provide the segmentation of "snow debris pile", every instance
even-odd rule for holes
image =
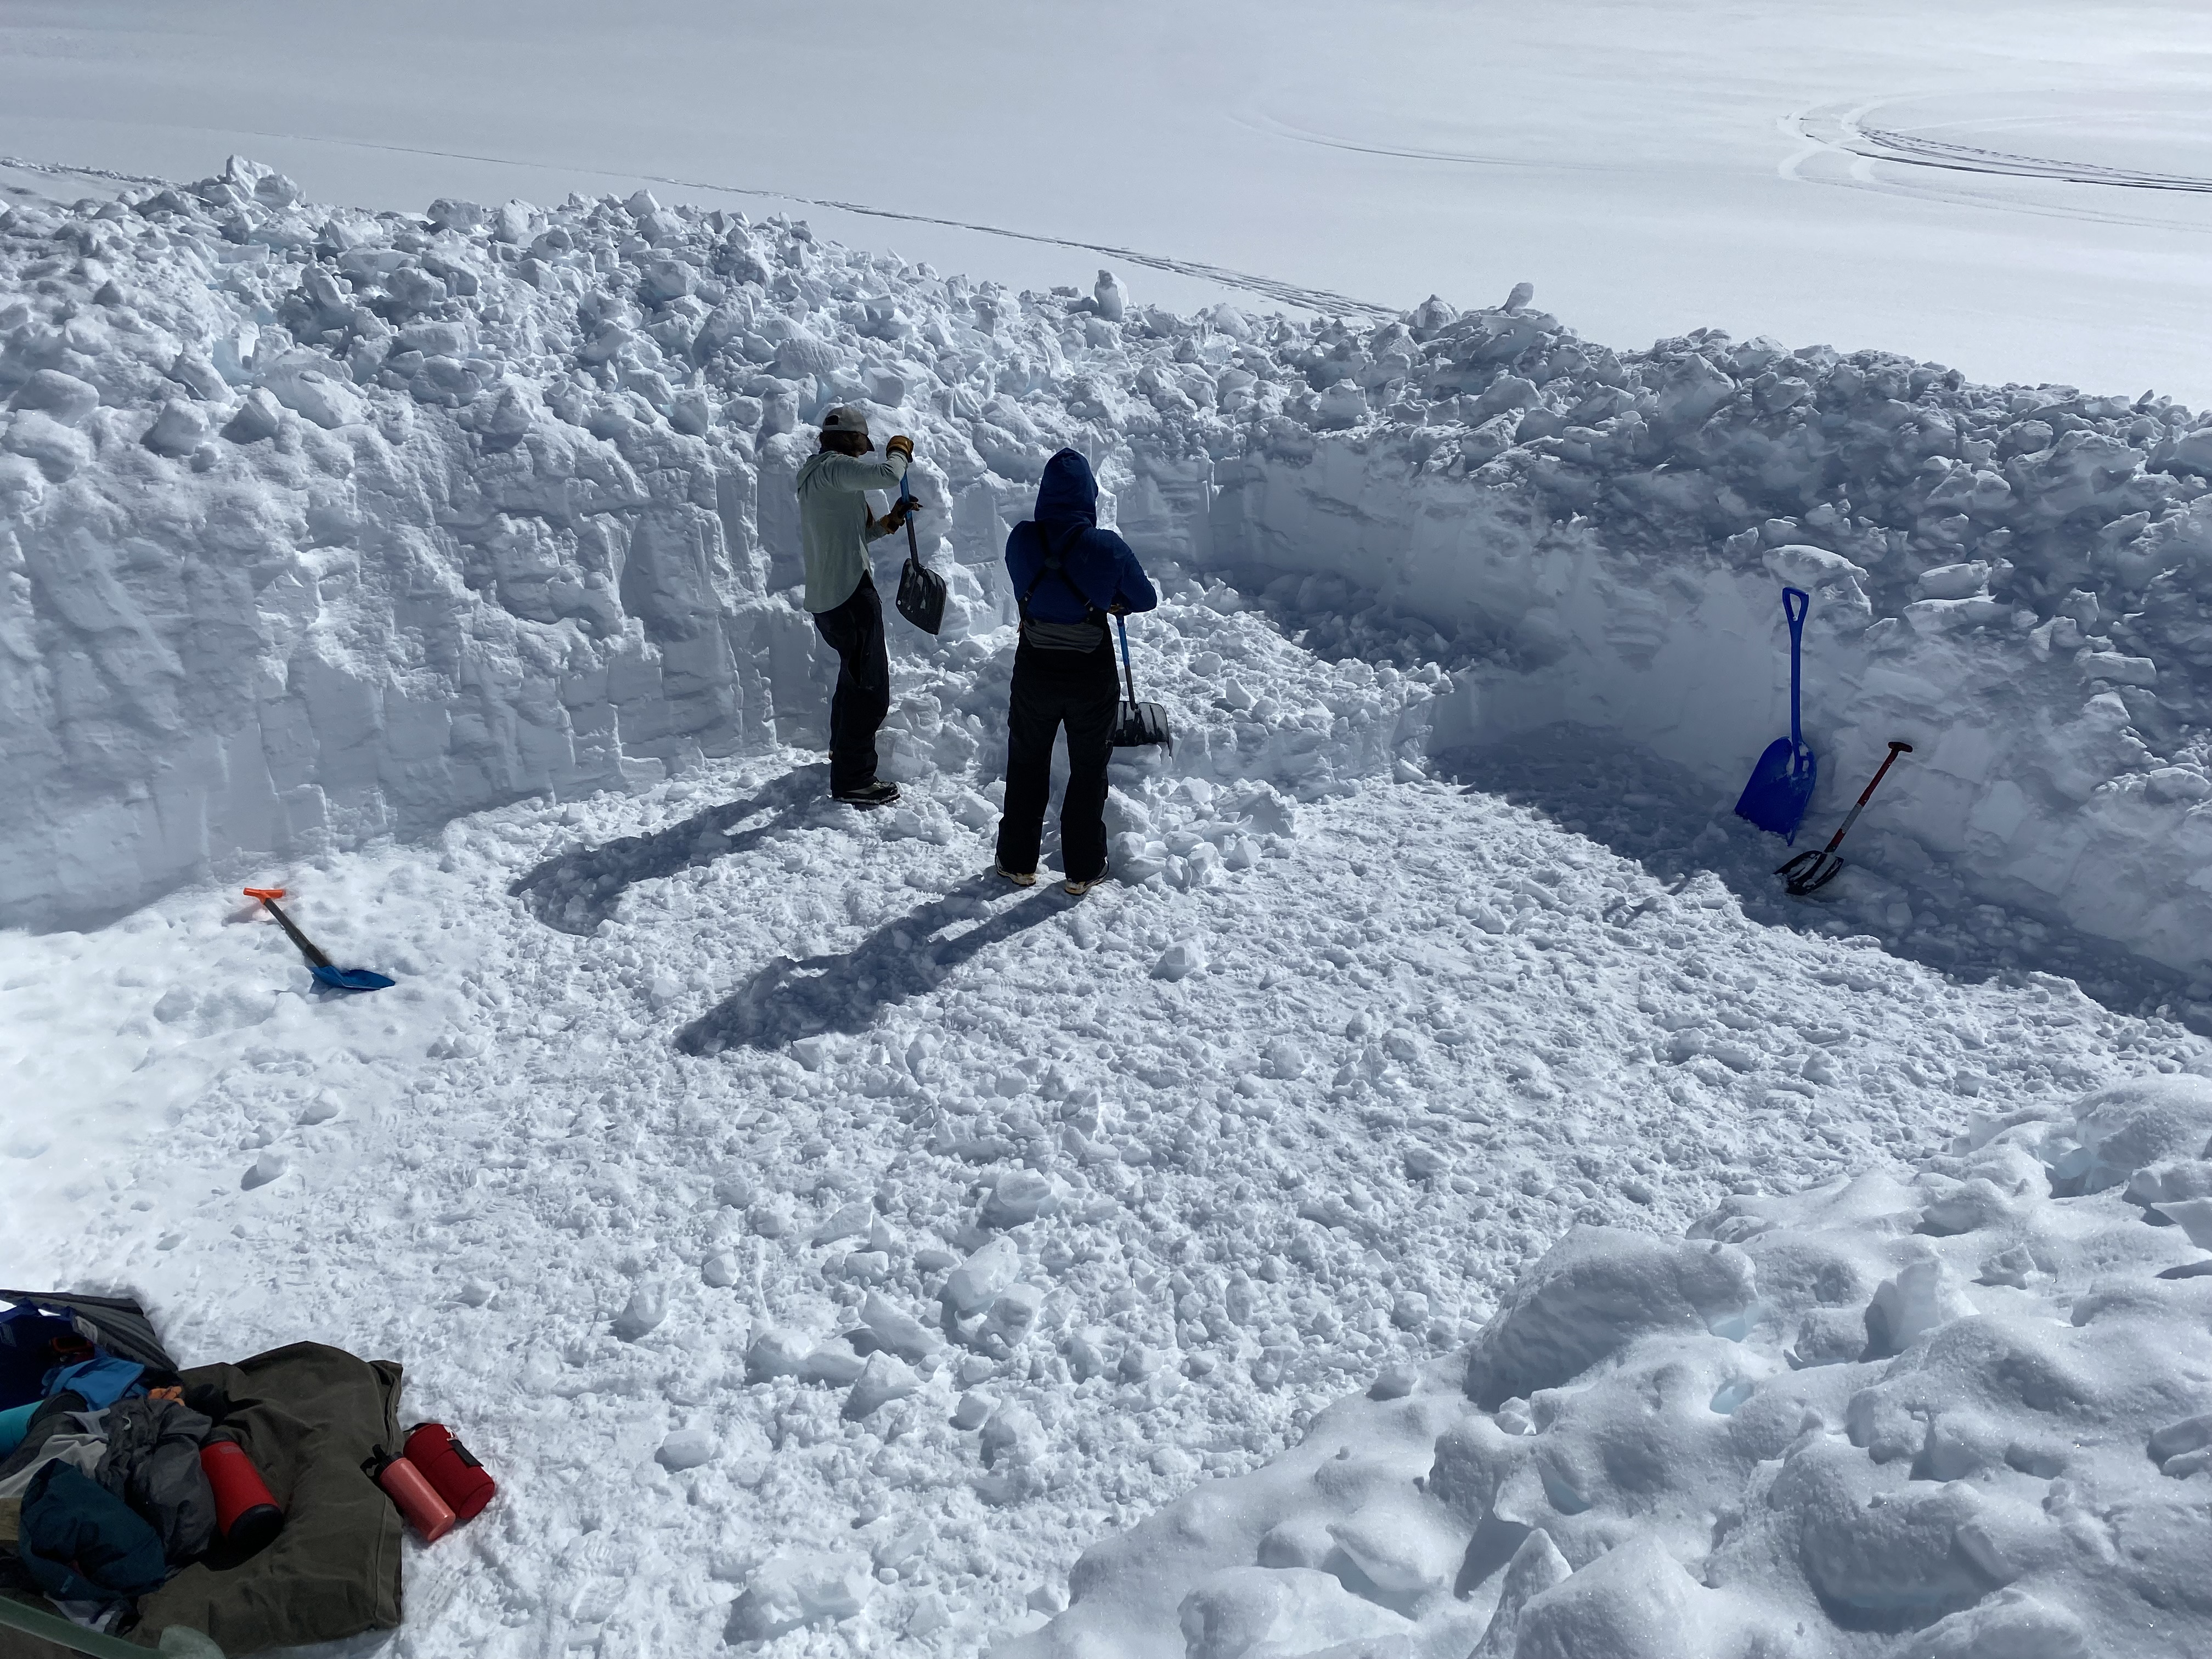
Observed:
[[[2212,891],[2186,880],[2212,848],[2206,692],[2212,681],[2212,425],[2166,401],[1982,386],[1896,357],[1695,334],[1627,353],[1583,343],[1516,290],[1504,307],[1460,313],[1437,301],[1374,327],[1145,308],[1105,273],[1091,293],[1022,294],[817,242],[803,225],[613,198],[545,209],[439,201],[422,217],[310,207],[282,174],[234,159],[222,178],[61,208],[25,202],[0,217],[0,490],[8,500],[0,731],[20,784],[0,806],[0,920],[49,926],[111,915],[217,865],[420,830],[495,802],[636,784],[713,756],[814,735],[824,696],[796,581],[790,478],[823,406],[850,401],[918,437],[933,556],[954,580],[945,638],[894,630],[897,650],[972,669],[1012,610],[997,556],[1052,449],[1072,442],[1097,462],[1122,528],[1181,602],[1231,611],[1255,599],[1366,658],[1452,662],[1455,695],[1351,757],[1218,652],[1166,690],[1176,719],[1255,713],[1304,781],[1561,720],[1608,726],[1731,791],[1781,718],[1778,579],[1812,588],[1808,731],[1826,757],[1819,814],[1848,796],[1890,736],[1917,741],[1914,775],[1856,843],[1885,879],[1997,902],[2108,938],[2212,983]],[[980,737],[958,714],[930,739],[955,763]]]
[[[1674,1242],[1598,1226],[1575,1229],[1535,1265],[1468,1350],[1423,1370],[1386,1370],[1368,1395],[1319,1416],[1297,1449],[1249,1477],[1203,1484],[1158,1516],[1088,1553],[1071,1576],[1072,1608],[1006,1651],[1021,1656],[1188,1654],[1194,1659],[1282,1659],[1304,1654],[1471,1653],[1483,1659],[1737,1659],[1885,1654],[1921,1659],[2081,1659],[2092,1653],[2194,1655],[2212,1645],[2212,1605],[2200,1570],[2212,1466],[2212,1083],[2185,1076],[2151,1078],[2091,1093],[2075,1106],[1988,1115],[1907,1179],[1877,1171],[1782,1197],[1735,1197]]]

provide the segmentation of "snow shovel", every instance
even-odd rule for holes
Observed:
[[[1128,696],[1121,703],[1119,714],[1110,740],[1111,746],[1120,748],[1164,745],[1172,754],[1173,740],[1164,708],[1157,702],[1139,702],[1136,698],[1125,623],[1118,615],[1115,622],[1119,635]]]
[[[1844,866],[1835,852],[1900,752],[1912,752],[1911,744],[1893,740],[1888,746],[1890,751],[1856,802],[1823,850],[1799,854],[1778,867],[1776,873],[1784,875],[1789,893],[1802,897],[1831,882]]]
[[[1784,606],[1790,633],[1790,695],[1791,732],[1789,739],[1778,738],[1765,750],[1735,806],[1736,814],[1792,843],[1814,789],[1817,774],[1816,755],[1802,742],[1800,719],[1800,665],[1802,628],[1809,605],[1809,596],[1802,591],[1786,586],[1783,591]]]
[[[902,476],[900,502],[910,507],[905,526],[909,549],[908,557],[902,568],[895,603],[898,612],[914,625],[933,636],[939,633],[946,599],[946,582],[920,561],[911,507],[915,503],[905,477]]]
[[[396,981],[368,969],[336,968],[325,953],[307,939],[275,901],[286,892],[283,888],[244,888],[245,896],[258,899],[276,921],[305,957],[314,979],[329,988],[350,992],[362,992],[390,988]]]

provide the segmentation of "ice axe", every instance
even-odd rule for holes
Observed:
[[[319,983],[334,989],[352,992],[368,991],[392,987],[396,981],[368,969],[337,968],[325,953],[307,939],[276,902],[286,893],[283,888],[245,888],[245,896],[258,900],[280,925],[307,960],[313,975]]]
[[[1912,752],[1912,744],[1894,739],[1888,744],[1889,751],[1854,806],[1823,849],[1796,855],[1775,871],[1785,878],[1788,890],[1792,896],[1803,896],[1831,882],[1844,868],[1844,862],[1835,853],[1899,753]]]

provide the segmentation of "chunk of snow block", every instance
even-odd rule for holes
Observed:
[[[715,1438],[705,1430],[678,1431],[666,1437],[655,1454],[655,1461],[672,1472],[679,1472],[698,1467],[711,1461],[717,1449]]]
[[[1009,1285],[993,1303],[985,1323],[985,1331],[1012,1347],[1025,1340],[1043,1304],[1043,1291],[1036,1285],[1018,1283]]]
[[[665,303],[690,294],[696,280],[696,270],[685,260],[673,258],[657,258],[647,264],[641,289],[641,295],[651,303]]]
[[[2054,1182],[2064,1182],[2067,1193],[2094,1192],[2126,1182],[2136,1170],[2163,1159],[2203,1157],[2212,1137],[2212,1080],[2188,1074],[2142,1078],[2094,1093],[2080,1103],[2073,1133],[2080,1151],[2052,1169]]]
[[[725,1288],[736,1285],[740,1275],[739,1263],[734,1253],[725,1251],[708,1255],[701,1266],[703,1281],[712,1287]]]
[[[1529,1599],[1520,1615],[1513,1659],[1706,1659],[1725,1649],[1722,1630],[1704,1602],[1714,1596],[1688,1575],[1659,1542],[1647,1535],[1620,1544],[1555,1586]]]
[[[746,1381],[756,1382],[782,1376],[798,1376],[803,1370],[813,1345],[805,1335],[787,1330],[771,1328],[757,1334],[748,1346],[745,1358]]]
[[[223,428],[221,435],[232,442],[243,445],[274,436],[281,424],[280,403],[267,389],[258,387],[248,392],[240,406]]]
[[[981,1218],[986,1225],[1000,1228],[1018,1226],[1059,1209],[1057,1196],[1050,1179],[1038,1171],[1024,1169],[1006,1171],[999,1176],[982,1206]]]
[[[1705,1240],[1663,1241],[1610,1227],[1576,1226],[1536,1263],[1477,1338],[1470,1353],[1465,1389],[1480,1407],[1492,1411],[1508,1398],[1565,1383],[1645,1333],[1664,1328],[1729,1329],[1755,1301],[1752,1262],[1740,1249]]]
[[[1506,1565],[1498,1599],[1484,1635],[1468,1659],[1513,1659],[1521,1616],[1528,1601],[1568,1579],[1572,1570],[1548,1534],[1540,1528],[1528,1532]]]
[[[1454,1524],[1449,1512],[1432,1505],[1420,1506],[1385,1501],[1363,1509],[1345,1521],[1328,1522],[1327,1531],[1340,1550],[1378,1589],[1391,1594],[1419,1594],[1449,1585],[1467,1553],[1468,1535]]]
[[[1967,1607],[1998,1586],[1979,1520],[1982,1509],[1973,1487],[1965,1481],[1920,1482],[1865,1502],[1860,1494],[1864,1460],[1848,1448],[1829,1448],[1824,1455],[1800,1456],[1782,1500],[1801,1510],[1800,1551],[1806,1575],[1824,1601],[1856,1622],[1918,1623]]]
[[[167,401],[143,437],[144,446],[157,453],[175,458],[191,454],[208,438],[207,421],[196,405],[174,398]]]
[[[1003,1461],[1017,1464],[1033,1463],[1042,1453],[1047,1443],[1044,1429],[1035,1413],[1020,1404],[1010,1404],[994,1412],[984,1425],[979,1441],[984,1466],[990,1468]]]
[[[1899,1354],[1924,1335],[1976,1310],[1957,1274],[1938,1258],[1911,1262],[1879,1285],[1864,1316],[1870,1352],[1878,1358]]]
[[[1523,281],[1515,283],[1501,309],[1510,313],[1518,313],[1534,300],[1534,283]]]
[[[956,1404],[951,1420],[956,1429],[965,1431],[979,1429],[988,1421],[997,1407],[997,1401],[990,1395],[970,1390],[963,1394]]]
[[[847,1340],[834,1337],[813,1347],[806,1357],[799,1372],[802,1380],[836,1387],[847,1387],[859,1380],[865,1368],[865,1362]]]
[[[288,1172],[289,1166],[289,1158],[281,1150],[272,1147],[264,1150],[246,1173],[241,1182],[243,1188],[249,1190],[273,1182]]]
[[[2198,1197],[2165,1200],[2158,1206],[2159,1212],[2180,1226],[2194,1245],[2201,1249],[2212,1249],[2212,1197]]]
[[[1152,977],[1170,981],[1176,981],[1206,968],[1206,957],[1202,945],[1195,941],[1181,941],[1171,945],[1163,952],[1151,970]]]
[[[1126,289],[1114,272],[1103,268],[1098,271],[1093,292],[1097,315],[1107,321],[1120,322],[1125,317],[1127,298]]]
[[[1936,567],[1923,572],[1916,580],[1914,591],[1917,598],[1936,599],[1960,599],[1984,592],[1992,566],[1986,560],[1976,560]]]
[[[100,405],[100,392],[90,384],[60,371],[45,368],[33,373],[9,399],[11,409],[42,411],[61,423],[73,426],[81,422]]]
[[[725,1633],[731,1642],[764,1642],[810,1624],[851,1618],[863,1610],[875,1583],[866,1558],[842,1553],[811,1552],[779,1556],[760,1568],[733,1605]]]
[[[1308,1654],[1349,1644],[1408,1635],[1415,1627],[1404,1616],[1350,1592],[1334,1575],[1310,1569],[1252,1566],[1233,1567],[1214,1573],[1185,1595],[1178,1611],[1186,1659],[1241,1659],[1249,1653]]]
[[[325,429],[364,422],[368,415],[366,400],[353,385],[300,359],[311,354],[288,354],[264,376],[264,386],[280,404]],[[312,354],[322,364],[332,360]]]
[[[857,1421],[865,1419],[886,1404],[911,1396],[921,1386],[920,1377],[902,1361],[888,1352],[879,1351],[869,1355],[842,1410],[847,1420]]]
[[[1365,419],[1370,412],[1367,395],[1355,382],[1345,378],[1334,382],[1319,393],[1315,401],[1316,419],[1323,428],[1343,428],[1352,426]]]
[[[1013,1283],[1020,1267],[1020,1249],[1010,1240],[999,1237],[982,1246],[950,1275],[942,1295],[956,1315],[965,1316],[983,1311]]]
[[[815,1229],[810,1237],[810,1243],[817,1245],[866,1235],[875,1213],[872,1203],[863,1200],[851,1201],[841,1206]]]
[[[473,202],[453,198],[441,198],[432,201],[425,214],[434,230],[472,230],[485,223],[491,216],[484,207]]]
[[[2069,1610],[2008,1587],[1978,1605],[1950,1614],[1916,1634],[1899,1651],[1899,1659],[2090,1659],[2094,1650],[2080,1620]]]
[[[642,1337],[659,1326],[665,1316],[666,1296],[665,1289],[658,1283],[646,1282],[636,1286],[623,1310],[615,1321],[613,1328],[617,1334],[629,1340]]]
[[[33,461],[48,480],[59,483],[92,464],[94,455],[94,445],[85,434],[61,422],[43,411],[27,410],[13,413],[0,429],[0,447]]]
[[[883,1347],[908,1359],[921,1359],[941,1345],[939,1339],[917,1319],[888,1302],[879,1292],[870,1291],[865,1298],[860,1315],[860,1322]]]

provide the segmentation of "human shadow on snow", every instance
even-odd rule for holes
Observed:
[[[1436,757],[1438,774],[1474,790],[1530,808],[1642,865],[1653,878],[1679,892],[1706,872],[1724,884],[1752,921],[1806,933],[1871,935],[1889,952],[1970,982],[2020,978],[2033,971],[2071,980],[2088,996],[2117,1013],[2145,1018],[2160,1012],[2187,1024],[2183,976],[2094,936],[1982,903],[1941,873],[1920,879],[1881,872],[1901,889],[1912,916],[1899,925],[1887,913],[1896,890],[1869,879],[1874,853],[1863,828],[1854,836],[1869,861],[1855,866],[1846,842],[1844,873],[1815,898],[1792,899],[1774,869],[1790,851],[1820,847],[1832,827],[1832,817],[1809,821],[1793,850],[1732,815],[1733,800],[1719,799],[1678,768],[1591,729],[1559,726],[1494,745],[1453,751]],[[1618,926],[1639,926],[1649,901],[1609,918]]]
[[[987,896],[1004,886],[1000,878],[988,874],[972,879],[881,927],[848,954],[775,958],[756,972],[740,988],[677,1032],[676,1047],[688,1054],[711,1054],[735,1046],[769,1051],[825,1030],[853,1035],[868,1030],[884,1008],[932,993],[962,966],[989,950],[1063,914],[1076,902],[1052,884],[994,909]],[[973,918],[975,925],[943,939],[940,933]]]
[[[562,854],[544,861],[518,878],[509,889],[545,925],[575,934],[589,935],[612,914],[624,891],[635,884],[744,852],[769,837],[806,822],[822,810],[827,786],[827,765],[799,767],[777,779],[750,798],[721,804],[665,829]],[[763,812],[769,815],[763,823],[740,828]]]

